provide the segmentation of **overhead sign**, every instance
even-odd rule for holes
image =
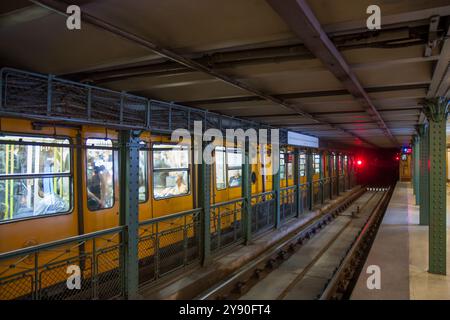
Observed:
[[[289,131],[288,130],[288,134],[287,138],[288,145],[299,146],[315,148],[319,148],[319,139],[315,137],[305,135]]]

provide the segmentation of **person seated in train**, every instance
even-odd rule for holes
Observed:
[[[239,171],[236,171],[232,177],[230,178],[229,182],[229,186],[232,187],[240,186],[241,182],[241,176]]]
[[[43,178],[38,183],[38,197],[35,198],[33,213],[34,216],[54,213],[59,212],[66,212],[69,208],[69,203],[63,199],[57,194],[53,190],[53,185],[50,183],[52,179],[50,178]],[[52,186],[50,189],[48,188],[51,184]]]
[[[185,182],[182,174],[178,174],[176,177],[176,181],[174,186],[172,187],[167,188],[161,192],[161,196],[164,197],[177,195],[184,194],[188,193],[188,188]]]
[[[109,172],[103,164],[97,165],[92,157],[88,162],[89,170],[91,174],[88,178],[87,190],[88,200],[88,207],[92,210],[97,210],[103,208],[107,205],[106,202],[108,190],[108,182],[110,174]]]

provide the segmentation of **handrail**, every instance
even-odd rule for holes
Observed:
[[[289,186],[281,188],[280,187],[280,191],[295,190],[297,186],[298,185],[292,185],[294,186]],[[301,186],[300,184],[299,186]]]
[[[3,253],[0,253],[0,260],[12,258],[17,256],[24,255],[47,249],[54,247],[85,240],[89,240],[103,235],[125,231],[126,226],[119,226],[111,228],[97,231],[81,235],[71,237],[59,240],[49,242],[15,250]]]
[[[153,218],[139,222],[139,226],[142,226],[164,221],[178,218],[195,213],[201,212],[204,208],[195,208],[188,210],[184,211],[166,215],[164,216]]]
[[[215,208],[223,206],[232,204],[243,201],[245,199],[242,197],[234,199],[227,201],[221,202],[219,203],[213,204],[209,207],[212,209],[216,209]]]
[[[260,193],[252,195],[251,198],[257,198],[262,196],[271,195],[275,195],[275,191],[271,190],[269,191],[267,191]]]

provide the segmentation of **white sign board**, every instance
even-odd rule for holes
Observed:
[[[318,148],[319,146],[319,139],[315,137],[305,135],[289,131],[288,130],[288,134],[287,138],[288,145],[299,146],[309,147],[314,148]]]

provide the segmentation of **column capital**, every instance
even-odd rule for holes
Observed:
[[[425,124],[418,124],[420,125],[416,125],[416,130],[418,134],[418,138],[420,139],[423,138],[423,137],[425,133]]]
[[[429,121],[438,122],[445,121],[447,118],[449,111],[449,105],[450,101],[448,98],[442,97],[435,97],[437,98],[426,99],[424,102],[424,112]]]

